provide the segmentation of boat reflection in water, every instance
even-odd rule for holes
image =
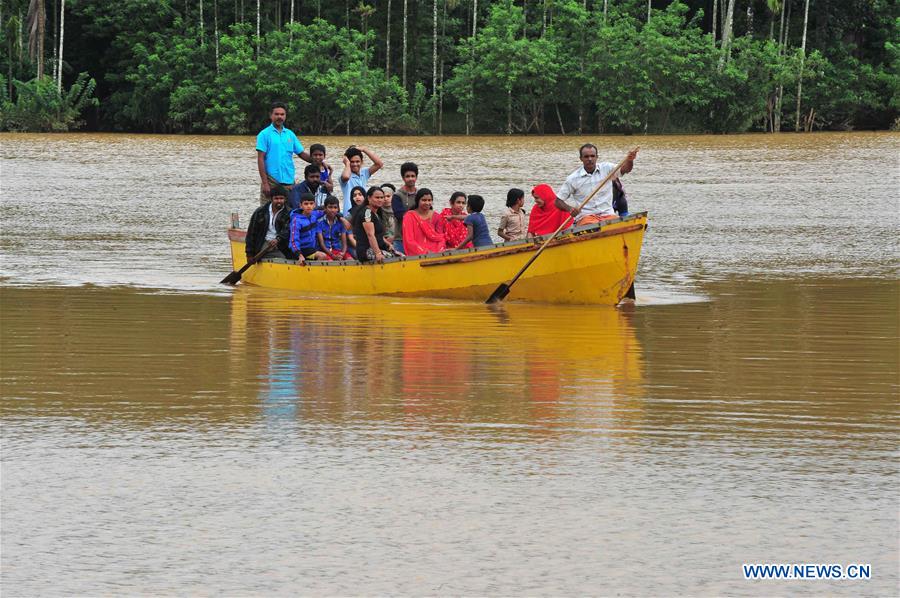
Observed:
[[[246,287],[237,289],[231,302],[231,369],[245,361],[246,374],[257,379],[264,417],[270,422],[300,419],[323,422],[394,422],[405,425],[419,420],[468,427],[537,429],[597,426],[596,418],[639,416],[643,365],[640,345],[627,312],[607,307],[583,308],[521,304],[487,305],[459,302],[371,297],[302,297],[271,290]]]

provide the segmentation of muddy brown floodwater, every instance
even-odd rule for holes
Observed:
[[[616,163],[635,144],[642,148],[634,171],[624,179],[631,209],[651,213],[633,306],[605,308],[317,296],[216,284],[230,269],[225,231],[233,210],[246,222],[257,194],[252,138],[103,135],[1,135],[0,340],[2,479],[0,490],[0,588],[5,596],[126,594],[689,595],[894,595],[898,586],[898,407],[900,336],[897,229],[900,210],[900,134],[851,134],[639,137],[305,138],[327,144],[337,165],[339,149],[358,141],[380,152],[387,165],[374,181],[399,183],[399,163],[412,158],[441,207],[454,189],[485,195],[489,225],[496,230],[507,188],[559,183],[577,164],[577,146],[595,141],[603,158]],[[871,564],[870,580],[744,580],[744,563]]]

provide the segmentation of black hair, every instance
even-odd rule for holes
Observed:
[[[452,204],[455,203],[455,200],[460,197],[467,198],[466,194],[460,191],[456,191],[451,194],[449,202]]]
[[[365,193],[365,195],[366,199],[370,198],[374,193],[378,191],[382,191],[381,187],[379,186],[371,186]]]
[[[276,195],[285,197],[289,196],[287,190],[281,185],[275,185],[270,188],[270,192],[269,196],[272,197],[276,196]]]
[[[279,108],[284,109],[286,112],[287,108],[286,105],[282,102],[278,101],[271,103],[270,111],[270,115],[275,109]]]
[[[316,151],[320,151],[324,154],[326,154],[326,149],[324,145],[319,143],[315,143],[310,146],[309,151],[310,155]]]
[[[307,175],[315,173],[316,174],[320,174],[320,171],[318,167],[313,164],[308,164],[304,169],[304,177],[308,176]]]
[[[520,199],[524,197],[524,191],[520,189],[516,188],[511,188],[508,192],[507,196],[506,205],[508,207],[513,207],[518,201]]]
[[[381,185],[382,190],[383,189],[385,188],[389,188],[393,191],[391,192],[396,192],[396,188],[393,184],[389,183],[385,183]]]
[[[473,194],[468,196],[467,205],[474,212],[480,212],[483,210],[485,202],[484,198],[479,195]]]
[[[408,172],[413,171],[418,177],[419,171],[418,166],[412,162],[406,162],[401,165],[400,170],[401,178]]]
[[[302,193],[300,199],[300,203],[303,204],[301,203],[309,201],[311,202],[315,202],[315,196],[311,193],[306,192],[308,193]]]
[[[352,188],[349,193],[349,200],[351,204],[351,209],[355,205],[357,205],[353,203],[353,198],[354,192],[358,190],[362,193],[364,200],[362,205],[366,205],[367,194],[366,189],[361,186],[357,185]]]
[[[589,148],[593,148],[599,155],[599,151],[595,145],[590,143],[586,143],[580,147],[579,150],[579,157],[581,157],[584,149]]]
[[[363,154],[356,146],[351,146],[345,151],[344,155],[349,159],[358,155],[362,160]]]
[[[414,205],[414,209],[418,209],[421,198],[427,195],[431,196],[433,201],[433,194],[430,189],[426,188],[422,188],[417,191],[415,196]]]
[[[324,201],[324,206],[335,205],[340,205],[338,198],[333,195],[329,194]]]

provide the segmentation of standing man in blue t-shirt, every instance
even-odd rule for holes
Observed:
[[[367,190],[370,177],[383,167],[383,162],[379,156],[367,148],[360,146],[352,146],[345,151],[343,158],[344,167],[340,178],[340,182],[343,198],[343,213],[348,213],[351,207],[351,192],[354,187],[359,186]],[[373,163],[371,167],[362,167],[364,153]]]
[[[258,168],[261,179],[261,187],[260,204],[268,202],[272,186],[279,184],[288,188],[294,186],[295,174],[293,158],[294,153],[307,162],[311,162],[310,156],[298,139],[294,132],[283,126],[286,119],[286,108],[283,103],[274,102],[270,111],[271,124],[258,134],[256,147]]]

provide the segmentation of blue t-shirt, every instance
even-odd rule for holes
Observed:
[[[479,212],[473,212],[466,217],[464,221],[465,226],[472,225],[474,229],[474,234],[473,245],[476,247],[492,246],[493,242],[491,238],[486,220],[483,214]]]
[[[370,176],[370,171],[369,167],[362,167],[358,175],[351,172],[349,179],[345,182],[341,177],[340,183],[343,199],[343,213],[348,213],[351,208],[351,191],[355,186],[359,186],[366,190]]]
[[[328,250],[333,250],[340,251],[342,248],[342,242],[341,237],[346,231],[345,227],[338,217],[333,224],[328,222],[327,218],[322,218],[318,224],[318,232],[322,234],[325,248]]]
[[[298,138],[291,130],[283,127],[280,133],[273,125],[269,125],[258,134],[256,149],[265,153],[265,166],[267,174],[281,184],[294,185],[295,171],[293,161],[293,154],[301,154],[304,149]]]
[[[289,246],[291,250],[296,252],[302,249],[311,249],[316,247],[316,237],[319,221],[325,218],[324,212],[315,210],[308,216],[304,214],[301,210],[293,210],[290,216],[290,239]]]

